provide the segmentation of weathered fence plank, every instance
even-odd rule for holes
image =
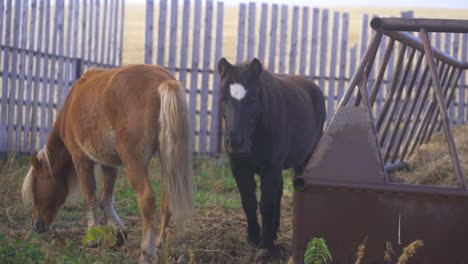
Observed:
[[[193,136],[196,133],[195,128],[195,122],[197,101],[198,81],[198,73],[195,69],[199,69],[199,54],[200,38],[201,16],[201,0],[196,0],[194,10],[194,20],[192,50],[192,59],[191,68],[193,69],[191,72],[190,98],[189,103],[190,125]],[[195,145],[195,139],[191,144]],[[191,138],[194,139],[194,137]]]
[[[177,35],[177,23],[178,15],[177,17],[178,11],[178,0],[171,0],[171,7],[170,28],[170,35],[169,54],[168,67],[169,71],[173,74],[175,74],[176,51]]]
[[[331,53],[331,57],[329,73],[328,102],[328,106],[329,112],[334,111],[335,107],[335,100],[339,100],[339,98],[335,98],[336,90],[335,92],[336,74],[337,59],[338,41],[339,18],[339,13],[334,11],[333,21],[332,38]]]
[[[221,144],[220,139],[222,138],[221,131],[221,118],[219,106],[219,74],[215,74],[214,76],[213,91],[212,95],[211,118],[210,143],[210,153],[216,153],[221,152]],[[221,58],[222,54],[222,44],[223,28],[224,6],[223,2],[218,2],[217,5],[216,33],[215,50],[215,66]]]
[[[39,101],[40,95],[40,85],[39,78],[34,79],[34,91],[33,104],[31,118],[31,125],[32,129],[31,140],[31,147],[32,147],[31,151],[37,151],[37,139],[41,139],[40,138],[41,132],[41,128],[37,131],[38,122],[42,112],[38,110]],[[42,44],[45,40],[45,36],[43,34],[44,28],[43,30],[45,6],[44,0],[40,0],[39,10],[38,29],[38,37],[36,49],[38,52],[43,50]],[[35,76],[39,76],[41,71],[40,62],[42,61],[40,56],[36,56],[35,61],[36,66],[35,72]],[[39,138],[35,133],[39,132]]]
[[[276,48],[277,28],[278,4],[273,4],[272,6],[270,30],[270,38],[269,51],[268,70],[270,71],[274,71],[275,69],[275,62]]]
[[[281,22],[280,35],[280,41],[279,46],[280,44],[279,51],[279,72],[284,73],[285,73],[286,52],[286,46],[288,37],[287,34],[288,14],[288,6],[286,5],[282,5],[281,8],[281,19],[280,24]]]
[[[101,63],[105,63],[104,58],[105,60],[105,51],[106,45],[105,47],[106,41],[106,36],[111,33],[110,32],[105,30],[102,30],[101,35],[101,40],[100,57],[100,61]],[[108,22],[107,16],[108,10],[108,2],[109,0],[104,0],[103,6],[102,27],[105,28]]]
[[[466,77],[467,75],[466,70],[461,76],[459,84],[458,107],[458,125],[466,124],[467,121],[468,123],[468,101],[466,97],[467,93],[466,92]],[[467,61],[468,45],[468,34],[463,34],[462,41],[462,46],[461,61]]]
[[[94,7],[94,0],[89,0],[89,12],[88,17],[89,15],[88,22],[89,20],[88,35],[88,47],[87,60],[90,61],[92,60],[92,54],[94,35],[93,33],[94,29],[94,21],[93,17],[95,16]],[[115,1],[113,1],[112,0],[111,5],[113,5]]]
[[[256,26],[255,28],[256,16],[256,6],[255,2],[249,2],[248,7],[248,27],[247,48],[247,56],[246,60],[250,60],[254,57],[255,41],[255,34]]]
[[[308,45],[307,36],[308,32],[309,16],[309,8],[307,7],[303,7],[302,10],[302,24],[301,43],[300,60],[299,73],[300,75],[305,76],[306,67],[308,55],[307,53],[308,49]]]
[[[186,81],[187,67],[187,61],[189,34],[188,36],[189,31],[190,11],[190,5],[191,1],[189,0],[184,0],[183,9],[183,15],[184,19],[182,21],[182,33],[181,38],[180,55],[181,53],[180,60],[180,64],[179,81],[185,86],[183,87],[187,87]]]
[[[117,0],[114,2],[116,2],[113,9],[114,15],[114,21],[112,25],[113,27],[111,36],[112,38],[112,44],[110,45],[112,52],[112,59],[110,62],[111,65],[116,65],[117,63],[117,54],[118,56],[117,47],[117,37],[118,27],[116,27],[120,24],[118,22],[119,20],[119,7],[118,2]],[[123,19],[123,17],[120,18],[121,19]]]
[[[16,110],[15,133],[16,131],[15,141],[14,145],[17,151],[24,152],[24,147],[22,138],[23,134],[22,128],[24,124],[23,123],[23,106],[25,102],[24,97],[24,93],[25,89],[24,87],[24,83],[26,76],[25,70],[27,66],[26,63],[26,52],[22,49],[20,52],[20,59],[18,67],[19,78],[18,83],[18,92]],[[24,49],[28,48],[26,42],[28,30],[28,8],[29,10],[28,2],[24,2],[22,9],[21,33],[20,44],[20,48]]]
[[[268,4],[266,3],[262,3],[261,8],[260,29],[259,37],[258,50],[258,59],[263,62],[265,58],[266,37],[267,24],[268,10]]]
[[[309,71],[309,75],[312,80],[316,79],[317,74],[316,69],[318,52],[318,40],[319,20],[319,9],[314,7],[313,12],[312,32],[311,35],[312,35],[311,42],[311,57]]]
[[[152,0],[147,0],[146,3],[146,13],[145,34],[145,56],[144,63],[146,64],[150,64],[152,63],[153,53],[153,33],[154,11],[154,1]],[[111,34],[111,32],[108,33]]]
[[[167,4],[167,0],[160,0],[159,3],[159,17],[158,38],[158,50],[156,63],[159,65],[163,65],[164,63],[164,59],[165,55],[164,48],[166,45],[166,26]]]
[[[244,54],[245,34],[245,27],[246,27],[245,23],[246,19],[245,20],[246,5],[242,3],[241,3],[239,7],[238,31],[237,54],[236,62],[239,63],[243,62],[244,58]]]
[[[326,91],[325,94],[325,98],[329,98],[333,96],[328,89],[326,90],[325,82],[326,78],[326,73],[328,45],[328,11],[329,10],[326,9],[322,10],[322,21],[321,32],[320,55],[320,64],[319,75],[320,73],[319,82],[319,87],[323,90],[321,91]],[[328,121],[331,116],[332,115],[327,115],[327,119]],[[327,107],[327,112],[330,113],[330,112]]]
[[[289,73],[293,75],[296,71],[296,61],[298,46],[298,41],[297,43],[298,37],[297,38],[298,32],[298,27],[299,13],[299,9],[298,5],[293,7],[292,19],[291,34],[289,39],[291,40],[290,44],[289,61],[290,59],[289,68]]]
[[[123,57],[123,47],[124,31],[124,27],[125,9],[125,0],[121,0],[121,5],[120,24],[119,37],[120,41],[119,50],[119,61],[118,65],[120,66],[122,65]]]
[[[201,98],[200,118],[199,135],[199,153],[207,153],[206,145],[207,131],[208,101],[208,90],[210,75],[208,71],[210,66],[211,58],[211,50],[212,28],[212,23],[213,3],[211,0],[207,0],[206,4],[205,15],[204,51],[203,52],[203,72],[202,77]]]
[[[340,57],[339,72],[338,93],[338,101],[343,96],[344,92],[346,73],[347,58],[348,46],[348,36],[349,18],[349,14],[347,13],[343,13],[342,16],[341,37],[341,46]]]
[[[15,111],[16,107],[15,102],[17,98],[17,82],[16,78],[11,78],[10,83],[9,99],[8,112],[8,123],[9,123],[7,135],[7,148],[17,150],[14,141],[14,129]],[[22,4],[23,1],[17,0],[15,2],[13,30],[13,47],[19,47],[20,33],[20,27]],[[14,49],[12,59],[11,70],[12,76],[16,76],[17,72],[18,58],[19,49]]]
[[[26,104],[25,108],[24,135],[23,141],[24,147],[22,151],[28,152],[32,151],[32,147],[30,144],[30,137],[35,135],[31,129],[31,125],[32,115],[36,114],[34,110],[31,114],[31,109],[34,102],[33,97],[32,84],[32,79],[34,67],[34,57],[31,51],[28,55],[28,72],[26,84]],[[35,42],[35,30],[37,10],[37,0],[31,0],[31,16],[30,25],[32,25],[30,29],[29,36],[29,50],[33,50]]]

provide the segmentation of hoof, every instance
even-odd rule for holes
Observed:
[[[87,243],[87,247],[90,248],[95,248],[101,245],[102,243],[102,239],[100,238],[96,241],[90,241]]]
[[[127,232],[124,230],[120,231],[118,231],[116,237],[116,242],[115,246],[118,247],[120,247],[124,245],[127,240]]]
[[[267,248],[261,249],[259,250],[256,256],[256,261],[261,261],[268,260],[274,258],[276,258],[280,256],[280,250],[276,247],[275,246],[271,248]]]
[[[258,236],[250,236],[250,234],[247,238],[248,243],[252,245],[253,246],[258,246],[260,241],[260,237]]]
[[[143,252],[141,252],[140,255],[139,259],[138,264],[152,264],[154,259],[154,256],[152,255],[147,254]]]
[[[156,244],[156,248],[158,248],[158,249],[163,247],[166,243],[166,238],[165,236],[162,238],[158,238]]]

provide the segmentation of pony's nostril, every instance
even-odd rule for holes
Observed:
[[[226,144],[230,145],[231,143],[230,137],[226,137],[225,141],[226,143]]]

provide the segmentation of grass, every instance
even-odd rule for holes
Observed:
[[[22,181],[29,167],[28,158],[12,154],[7,158],[0,161],[0,169],[2,180],[0,191],[0,263],[135,263],[138,257],[141,227],[141,221],[134,191],[126,177],[125,169],[120,169],[115,191],[115,204],[117,212],[122,218],[128,229],[128,240],[126,245],[120,248],[112,248],[104,246],[100,248],[88,248],[82,243],[86,235],[86,223],[82,198],[68,201],[60,211],[51,230],[44,234],[36,234],[32,229],[30,221],[30,212],[22,205],[20,193]],[[160,252],[158,263],[173,263],[181,259],[183,263],[238,263],[253,263],[256,249],[246,242],[246,223],[235,181],[231,173],[227,157],[222,155],[217,158],[199,156],[194,159],[194,173],[197,185],[196,202],[196,218],[187,226],[185,234],[176,234],[172,225],[170,229],[168,245]],[[292,234],[292,184],[290,171],[284,171],[285,191],[283,202],[283,217],[278,242],[284,256],[275,263],[286,263],[290,253],[290,241]],[[160,190],[157,178],[159,171],[159,162],[155,158],[150,164],[150,180],[158,198],[156,206],[159,209],[159,198]]]

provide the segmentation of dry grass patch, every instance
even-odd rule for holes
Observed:
[[[434,134],[429,142],[418,147],[408,161],[409,168],[408,172],[404,171],[396,172],[390,176],[392,181],[416,184],[436,185],[453,186],[457,186],[457,179],[453,168],[453,164],[448,149],[444,132],[439,132]],[[468,126],[463,126],[461,127],[455,127],[453,130],[456,144],[465,177],[468,177]]]

